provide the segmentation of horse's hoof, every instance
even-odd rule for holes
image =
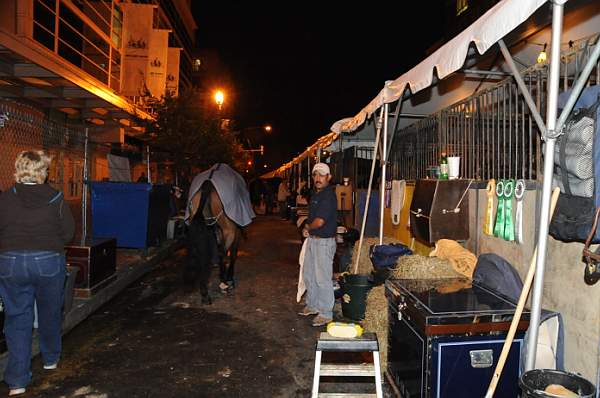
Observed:
[[[222,293],[227,293],[227,292],[229,289],[229,285],[227,283],[221,282],[219,285],[219,289],[220,289]]]

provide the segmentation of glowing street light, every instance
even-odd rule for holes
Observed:
[[[270,133],[272,130],[272,126],[270,125],[266,125],[265,127],[264,125],[264,130],[268,133]]]
[[[214,99],[217,105],[218,105],[218,108],[220,111],[224,102],[224,95],[223,91],[219,90],[217,91],[216,91],[214,95]]]

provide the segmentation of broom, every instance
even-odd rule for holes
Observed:
[[[492,398],[498,383],[517,329],[531,286],[534,277],[537,252],[537,246],[536,246],[533,253],[529,269],[510,327],[497,365],[486,394],[484,398]],[[552,218],[558,198],[560,192],[559,188],[555,188],[552,194],[550,206],[550,219]]]

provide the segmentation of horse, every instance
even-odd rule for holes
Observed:
[[[234,276],[235,263],[237,258],[239,244],[243,235],[242,228],[226,215],[222,201],[211,180],[205,180],[200,190],[194,194],[189,202],[189,218],[191,222],[188,229],[188,255],[186,267],[184,271],[184,280],[188,286],[193,286],[199,279],[202,302],[210,304],[211,300],[208,290],[208,281],[210,277],[210,271],[213,264],[219,264],[220,291],[226,293],[235,287]]]

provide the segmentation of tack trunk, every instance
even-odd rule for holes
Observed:
[[[467,398],[484,396],[494,371],[515,310],[513,303],[493,291],[462,278],[430,280],[386,280],[386,295],[388,299],[389,327],[388,375],[404,397],[430,397]],[[529,313],[524,313],[505,365],[504,371],[496,392],[497,397],[518,397],[520,391],[518,385],[520,370],[520,353],[523,343],[523,335],[528,325]]]
[[[67,264],[72,267],[77,267],[78,269],[74,292],[75,297],[88,298],[116,279],[116,239],[112,238],[93,238],[88,240],[82,245],[76,245],[66,246],[66,252]]]

